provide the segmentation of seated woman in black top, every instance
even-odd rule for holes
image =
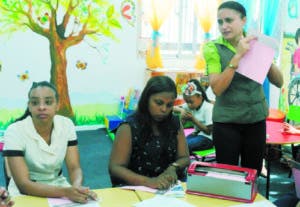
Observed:
[[[111,154],[109,165],[109,170],[113,186],[122,185],[141,185],[153,188],[165,189],[176,183],[178,178],[180,179],[184,178],[184,170],[189,164],[189,154],[185,137],[178,117],[173,115],[173,107],[177,94],[175,83],[172,79],[166,76],[155,76],[148,81],[142,93],[138,104],[138,108],[117,130],[116,135]]]

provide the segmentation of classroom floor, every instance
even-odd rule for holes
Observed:
[[[112,145],[112,141],[108,136],[105,129],[95,129],[97,130],[81,131],[77,132],[78,136],[79,147],[81,164],[85,178],[84,181],[84,185],[88,186],[92,189],[95,189],[111,187],[111,184],[108,172],[108,165],[110,150]],[[273,201],[288,192],[294,191],[294,183],[292,178],[289,178],[289,168],[288,168],[278,160],[272,161],[271,170],[271,178],[269,200]],[[266,178],[259,177],[257,181],[259,193],[265,196]],[[0,155],[0,185],[3,186],[5,185],[4,181],[3,170],[3,159]],[[66,172],[65,166],[63,171]]]

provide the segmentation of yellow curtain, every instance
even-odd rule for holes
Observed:
[[[204,71],[206,64],[205,66],[205,61],[202,52],[202,47],[203,43],[204,43],[210,39],[210,30],[212,26],[216,21],[217,17],[217,10],[218,6],[221,2],[221,0],[194,0],[194,4],[195,12],[197,19],[200,25],[204,32],[204,41],[201,45],[200,48],[199,55],[196,56],[196,61],[195,68],[200,70],[203,69]]]
[[[160,37],[159,30],[160,28],[163,23],[171,11],[172,7],[174,3],[174,0],[143,0],[143,4],[146,4],[143,6],[145,9],[145,14],[146,18],[148,18],[150,23],[153,30],[152,37],[152,44],[148,46],[148,48],[146,54],[146,61],[147,67],[152,69],[157,68],[162,68],[163,66],[161,57],[160,53],[160,49],[158,41],[159,35]]]

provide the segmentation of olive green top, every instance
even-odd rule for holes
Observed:
[[[223,123],[243,123],[241,124],[254,123],[266,119],[268,112],[268,108],[262,85],[236,72],[235,73],[230,85],[220,96],[216,96],[213,112],[213,121]],[[227,41],[221,37],[217,39],[209,42],[204,45],[203,52],[207,67],[207,74],[221,73],[225,69],[236,52],[235,48]]]

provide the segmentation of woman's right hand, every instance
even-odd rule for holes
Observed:
[[[243,57],[247,52],[250,48],[250,42],[253,40],[257,39],[257,37],[253,35],[249,35],[251,36],[242,37],[239,41],[239,42],[237,46],[237,51],[236,55],[240,55],[238,56]]]
[[[172,170],[174,169],[169,169],[169,168],[159,175],[159,176],[151,178],[148,178],[146,185],[147,186],[151,188],[162,189],[167,189],[169,188],[177,182],[177,178],[176,169],[174,168],[175,171],[173,172]]]
[[[73,187],[73,186],[65,189],[66,191],[66,197],[75,202],[82,203],[87,203],[89,198],[90,199],[97,200],[97,196],[94,192],[89,190],[89,188],[85,187]]]
[[[152,188],[163,190],[163,189],[167,189],[172,186],[172,182],[168,181],[168,179],[166,179],[166,178],[162,176],[158,176],[158,177],[149,178],[147,182],[146,181],[146,186]]]

